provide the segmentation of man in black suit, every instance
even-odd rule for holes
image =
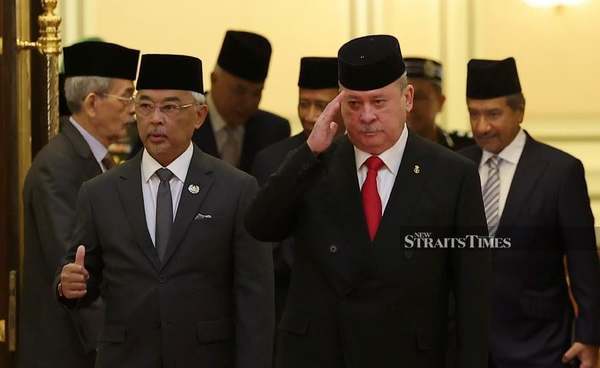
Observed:
[[[66,87],[66,100],[73,115],[61,117],[61,132],[37,154],[27,175],[24,187],[25,242],[23,284],[21,289],[18,354],[19,367],[70,367],[77,368],[94,367],[96,340],[101,319],[101,302],[97,303],[85,311],[68,313],[57,303],[52,290],[54,276],[69,245],[69,238],[76,220],[75,211],[77,194],[83,182],[96,176],[109,168],[112,162],[108,154],[108,145],[125,135],[125,125],[133,119],[133,93],[139,55],[139,51],[104,42],[83,42],[64,48]]]
[[[410,129],[422,137],[429,139],[455,151],[475,144],[474,140],[462,133],[455,131],[447,132],[436,124],[436,117],[442,111],[446,98],[442,90],[443,69],[442,64],[434,60],[430,59],[415,57],[406,57],[405,60],[409,83],[413,85],[415,92],[413,109],[409,112],[407,123]]]
[[[195,57],[176,55],[143,55],[137,84],[136,113],[140,136],[145,148],[134,158],[106,174],[85,183],[81,189],[77,207],[78,221],[69,252],[57,281],[58,299],[70,308],[83,308],[101,294],[106,304],[105,322],[100,336],[96,367],[121,367],[160,368],[201,366],[221,368],[228,367],[268,368],[271,364],[273,325],[273,276],[271,248],[254,240],[243,227],[244,213],[258,186],[254,178],[204,153],[191,142],[192,132],[201,125],[207,113],[202,86],[201,61]]]
[[[494,251],[492,305],[493,310],[490,328],[490,367],[504,368],[565,367],[568,362],[581,361],[576,367],[596,367],[600,342],[600,272],[594,230],[594,221],[590,206],[582,162],[571,155],[536,141],[520,127],[524,114],[525,104],[514,58],[502,60],[471,60],[468,65],[467,101],[473,133],[478,145],[460,152],[478,164],[490,235],[511,240],[511,249]],[[576,319],[570,300],[563,261],[565,257],[572,291],[579,310]]]
[[[218,57],[217,66],[211,74],[211,90],[207,97],[209,112],[206,122],[194,133],[193,142],[208,154],[221,158],[241,170],[249,172],[255,156],[261,149],[290,136],[290,126],[287,120],[275,114],[258,109],[265,81],[268,71],[271,53],[271,46],[268,40],[262,36],[254,33],[229,30],[226,34]]]
[[[260,151],[256,156],[251,173],[255,176],[262,187],[269,176],[276,171],[288,153],[305,142],[317,119],[329,102],[333,100],[338,93],[337,58],[333,57],[303,57],[301,60],[298,84],[299,90],[298,115],[302,124],[303,131],[293,136],[276,143]],[[287,239],[275,245],[273,253],[275,276],[275,297],[276,323],[278,323],[284,306],[290,279],[290,268],[293,261],[293,239]],[[337,133],[343,133],[344,129],[340,128]]]
[[[289,368],[302,367],[425,367],[444,367],[447,330],[448,292],[451,287],[457,294],[458,358],[460,367],[479,368],[487,364],[487,328],[489,251],[480,249],[458,249],[443,245],[469,237],[476,242],[487,234],[476,166],[451,151],[417,136],[405,128],[406,114],[412,107],[413,89],[408,83],[398,41],[393,36],[379,35],[354,39],[342,46],[338,54],[339,80],[342,91],[321,114],[305,144],[294,150],[261,190],[247,213],[246,224],[251,235],[266,241],[279,241],[291,235],[295,240],[295,256],[286,308],[279,327],[277,366]],[[340,111],[348,134],[334,140],[338,125],[333,121]],[[429,241],[435,242],[428,250],[421,246]]]

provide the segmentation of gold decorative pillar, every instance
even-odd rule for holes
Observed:
[[[59,99],[58,82],[58,58],[61,52],[61,41],[59,29],[61,18],[53,13],[57,6],[58,0],[41,0],[44,13],[38,17],[38,21],[40,32],[40,36],[37,41],[33,42],[17,39],[17,45],[20,50],[32,49],[36,49],[45,56],[46,60],[47,92],[47,112],[48,138],[50,139],[58,133],[59,121],[59,112],[58,103]]]

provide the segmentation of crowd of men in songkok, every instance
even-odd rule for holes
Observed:
[[[203,75],[202,55],[150,54],[105,41],[83,41],[64,48],[60,132],[35,156],[24,185],[25,245],[19,340],[18,367],[139,367],[336,368],[393,367],[522,368],[597,367],[600,342],[600,272],[592,212],[582,163],[578,158],[541,142],[523,128],[526,101],[515,58],[464,60],[467,72],[465,104],[471,132],[447,132],[437,123],[445,102],[443,65],[436,60],[407,56],[394,35],[368,35],[335,46],[328,57],[307,55],[299,60],[298,95],[286,97],[296,100],[302,131],[292,137],[288,119],[259,108],[273,50],[267,38],[254,32],[226,31],[216,64],[208,76]],[[133,126],[132,154],[117,165],[108,146],[124,139]]]

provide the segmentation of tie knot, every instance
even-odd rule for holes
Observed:
[[[163,168],[156,170],[155,174],[157,175],[161,182],[168,182],[173,176],[173,174],[169,169]]]
[[[115,163],[110,155],[110,154],[107,153],[106,155],[101,161],[104,166],[107,171],[115,166]]]
[[[368,169],[368,171],[379,171],[379,169],[381,169],[384,164],[384,162],[377,156],[371,156],[366,160],[365,164]]]
[[[487,161],[487,165],[492,169],[497,169],[499,165],[500,159],[497,155],[492,155]]]

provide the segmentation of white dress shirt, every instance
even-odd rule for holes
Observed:
[[[155,173],[159,169],[163,167],[144,149],[142,157],[141,168],[142,189],[143,195],[145,213],[148,230],[153,243],[155,243],[156,205],[157,193],[160,182],[160,180]],[[189,147],[176,159],[166,167],[174,174],[169,182],[172,196],[173,206],[173,219],[175,219],[179,202],[193,153],[193,145],[190,143]]]
[[[102,164],[102,159],[107,155],[108,149],[97,139],[93,136],[84,128],[76,122],[72,116],[68,119],[73,125],[80,133],[89,146],[95,159],[98,163],[103,173],[108,169]]]
[[[499,199],[499,216],[501,217],[515,172],[526,142],[526,134],[521,128],[518,133],[510,144],[503,149],[497,156],[500,158],[499,163],[500,188]],[[488,177],[489,167],[486,162],[490,157],[494,155],[493,153],[483,150],[481,160],[479,166],[479,171],[481,182],[482,192]]]
[[[219,154],[222,154],[223,147],[227,139],[227,132],[224,130],[227,124],[223,117],[219,113],[216,107],[212,98],[210,92],[207,96],[207,103],[214,136]],[[243,125],[239,125],[238,127],[232,128],[235,139],[239,146],[237,151],[241,153],[243,139],[245,130]]]
[[[396,178],[403,155],[405,149],[408,136],[408,131],[405,125],[400,137],[393,146],[377,156],[383,161],[384,165],[379,171],[377,177],[377,187],[382,205],[382,216],[388,201]],[[354,147],[358,181],[361,189],[366,179],[368,169],[364,164],[371,155]]]

